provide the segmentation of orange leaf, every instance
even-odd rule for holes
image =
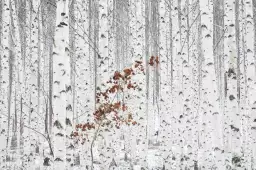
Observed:
[[[123,70],[125,74],[125,76],[127,76],[131,75],[132,71],[132,69],[127,68]]]
[[[114,107],[115,109],[119,109],[121,105],[120,101],[116,103],[115,102]]]

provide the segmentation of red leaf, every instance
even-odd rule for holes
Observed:
[[[155,61],[158,65],[159,63],[159,57],[157,55]]]
[[[123,76],[119,73],[121,72],[116,71],[114,74],[113,79],[116,80],[120,80],[118,79],[123,78]]]
[[[121,105],[120,101],[116,103],[115,102],[114,107],[115,109],[119,109]]]
[[[127,110],[127,105],[126,107],[124,103],[122,106],[122,110],[125,111]]]
[[[133,71],[132,69],[127,68],[123,70],[125,74],[125,76],[130,76]]]
[[[154,64],[154,56],[151,56],[149,63],[152,67]]]

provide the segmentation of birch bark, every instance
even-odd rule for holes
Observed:
[[[53,71],[53,112],[54,116],[53,127],[53,131],[54,163],[54,169],[66,169],[70,167],[70,162],[71,160],[67,157],[66,153],[70,154],[69,152],[71,149],[69,145],[70,143],[70,137],[69,130],[70,126],[72,127],[72,104],[70,99],[71,95],[71,81],[70,75],[71,71],[70,66],[69,43],[69,39],[67,35],[69,34],[69,1],[60,0],[56,4],[57,7],[56,12],[56,33],[54,37],[55,46],[53,48],[53,63],[52,67]],[[68,155],[69,156],[73,155]]]

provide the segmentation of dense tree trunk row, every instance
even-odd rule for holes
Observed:
[[[30,0],[0,0],[0,150],[0,169],[90,169],[93,159],[94,169],[176,169],[252,169],[256,169],[256,84],[256,1],[252,0],[131,0]],[[96,93],[108,87],[105,83],[115,71],[119,71],[131,65],[135,60],[142,60],[145,66],[145,75],[139,75],[136,83],[140,85],[141,91],[119,93],[117,98],[130,106],[138,125],[100,131],[100,135],[91,147],[88,141],[83,145],[77,142],[70,136],[76,124],[93,120],[93,113],[96,108]],[[149,60],[151,56],[159,57],[160,63],[157,67],[150,67]],[[94,135],[88,132],[88,138]]]

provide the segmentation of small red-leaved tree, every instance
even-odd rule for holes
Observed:
[[[136,82],[132,78],[139,74],[144,74],[144,68],[141,61],[136,61],[131,67],[123,69],[120,73],[119,71],[115,71],[114,75],[105,83],[109,85],[109,87],[103,91],[99,90],[96,95],[96,110],[93,114],[94,118],[92,122],[88,122],[81,124],[77,124],[75,130],[71,135],[79,140],[83,144],[88,138],[88,132],[91,131],[93,132],[93,138],[90,143],[91,165],[91,169],[93,169],[93,147],[94,143],[99,135],[101,128],[105,128],[109,129],[110,128],[115,127],[119,129],[121,125],[135,125],[138,123],[133,119],[133,115],[131,111],[124,101],[122,99],[118,100],[116,95],[126,92],[134,90],[140,90],[140,88]],[[158,57],[152,56],[148,64],[151,66],[157,66],[159,63]]]

